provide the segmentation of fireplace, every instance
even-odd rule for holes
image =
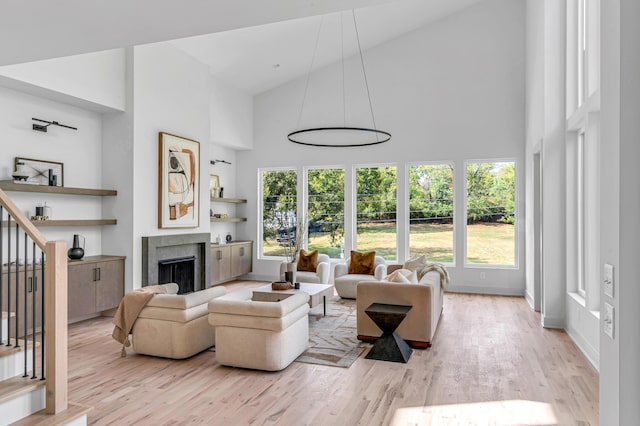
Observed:
[[[182,294],[189,293],[194,291],[195,261],[195,256],[188,256],[190,257],[185,257],[169,259],[163,259],[158,262],[158,284],[171,283],[175,283],[179,286],[178,294]]]
[[[189,269],[193,272],[192,286],[179,284],[181,292],[199,291],[209,287],[210,245],[210,233],[198,233],[196,234],[176,234],[146,237],[142,237],[142,286],[152,285],[167,282],[176,282],[178,279],[168,279],[165,275],[161,275],[161,269],[167,269],[178,268],[176,260],[189,259],[181,268]],[[160,262],[169,262],[161,267]],[[192,267],[185,264],[190,262]],[[177,266],[168,266],[175,263]]]

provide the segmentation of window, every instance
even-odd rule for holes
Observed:
[[[516,266],[515,235],[515,162],[487,162],[485,163],[467,163],[466,178],[467,197],[466,204],[467,218],[466,241],[466,264],[478,264],[512,266]]]
[[[577,155],[576,163],[577,167],[577,191],[576,204],[577,219],[576,223],[577,229],[577,271],[578,293],[584,298],[586,294],[585,290],[586,288],[585,249],[585,188],[585,131],[578,133],[578,140],[576,153]]]
[[[381,166],[377,167],[362,167],[356,168],[356,207],[357,211],[356,228],[356,250],[365,251],[375,250],[377,254],[388,260],[395,260],[397,256],[397,224],[396,220],[397,204],[396,196],[397,182],[397,171],[395,166]]]
[[[435,165],[410,165],[409,170],[409,256],[420,255],[425,255],[428,260],[443,263],[454,263],[454,198],[454,169],[453,164],[439,164]]]
[[[284,256],[282,245],[286,245],[291,237],[295,235],[295,224],[297,209],[297,174],[295,170],[266,170],[261,172],[262,194],[262,256]]]
[[[587,88],[587,74],[586,76],[587,65],[587,0],[578,0],[578,11],[577,34],[577,64],[578,62],[577,78],[578,108],[583,104],[586,98]]]
[[[327,254],[331,258],[339,259],[344,256],[343,246],[344,236],[344,169],[338,168],[330,168],[326,169],[311,169],[307,171],[307,188],[308,244],[309,251],[317,249],[321,253]]]

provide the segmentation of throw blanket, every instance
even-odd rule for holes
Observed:
[[[434,271],[438,272],[440,275],[440,281],[442,289],[446,291],[448,287],[449,281],[449,276],[448,272],[446,268],[443,264],[439,263],[427,263],[427,265],[420,271],[418,275],[418,279],[421,279],[427,272]]]
[[[129,335],[136,320],[141,311],[144,307],[155,294],[162,294],[166,293],[166,287],[159,285],[148,286],[137,289],[126,294],[121,301],[114,317],[112,321],[115,326],[112,335],[115,340],[122,344],[121,356],[126,358],[126,347],[130,346]]]

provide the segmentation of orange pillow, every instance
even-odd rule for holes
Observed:
[[[371,251],[362,253],[355,251],[350,251],[350,261],[348,271],[349,274],[355,274],[374,275],[375,271],[375,251]]]
[[[318,261],[318,255],[319,253],[317,249],[310,253],[308,253],[302,248],[299,253],[297,265],[297,270],[300,271],[316,272]]]

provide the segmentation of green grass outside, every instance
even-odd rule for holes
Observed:
[[[515,226],[511,224],[491,223],[478,223],[467,226],[468,263],[481,264],[514,265],[515,261]],[[449,224],[410,224],[410,255],[424,254],[429,261],[447,263],[453,263],[453,226]],[[377,254],[389,260],[396,259],[396,227],[388,224],[372,224],[359,227],[358,240],[358,250],[364,251],[375,250]],[[332,258],[340,258],[340,247],[330,247],[329,234],[313,233],[309,241],[309,250],[318,249],[320,253],[328,254]],[[284,256],[284,251],[274,240],[263,244],[263,254],[269,256]]]

